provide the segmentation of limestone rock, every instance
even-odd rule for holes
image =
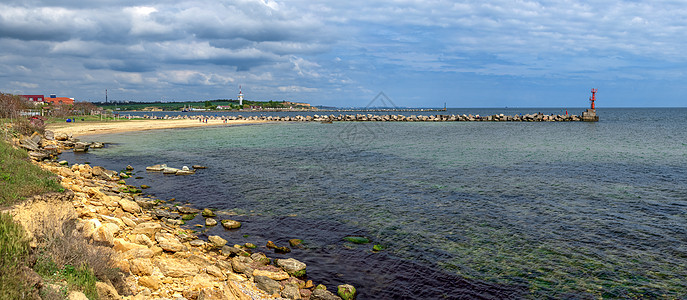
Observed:
[[[151,258],[155,255],[154,251],[148,248],[136,248],[128,251],[124,253],[123,257],[129,259],[142,258]]]
[[[281,292],[281,296],[284,298],[298,300],[298,299],[302,299],[299,288],[296,284],[290,283],[286,283],[288,284],[285,284],[283,289]]]
[[[208,265],[206,268],[206,272],[211,275],[223,280],[225,279],[225,275],[223,273],[220,268],[214,265]]]
[[[266,266],[261,268],[253,270],[253,275],[254,277],[259,276],[264,276],[269,278],[275,280],[279,281],[288,279],[290,277],[289,274],[282,270],[274,267],[272,266]]]
[[[159,268],[160,270],[165,276],[178,278],[183,277],[193,276],[198,273],[198,268],[193,264],[188,264],[185,260],[181,260],[173,258],[168,258],[156,257],[155,263]]]
[[[200,239],[196,239],[189,242],[190,245],[196,247],[201,247],[206,244],[206,242]]]
[[[280,284],[276,281],[268,277],[259,275],[254,277],[254,280],[257,287],[271,295],[274,294],[279,294],[281,288]]]
[[[131,273],[135,275],[144,276],[151,275],[153,272],[153,265],[150,259],[148,258],[141,258],[137,259],[134,259],[130,261],[130,269]]]
[[[147,246],[142,245],[129,242],[121,238],[114,238],[113,243],[114,247],[114,250],[121,252],[126,252],[133,249],[138,248],[147,248]]]
[[[236,229],[241,227],[241,222],[233,220],[228,220],[222,220],[221,222],[223,226],[227,229]]]
[[[97,293],[99,297],[99,299],[104,300],[117,300],[121,299],[121,297],[113,286],[110,285],[103,282],[96,282],[95,286],[96,286]]]
[[[205,225],[208,226],[213,226],[217,225],[218,222],[213,218],[206,218],[205,221]]]
[[[141,209],[139,205],[134,201],[133,201],[126,199],[120,199],[119,203],[122,209],[123,210],[132,214],[141,212]]]
[[[83,293],[79,291],[71,291],[68,296],[67,299],[68,300],[88,300],[87,296]]]
[[[180,213],[185,214],[196,214],[201,211],[200,210],[193,208],[188,207],[184,207],[180,206],[181,207],[177,207],[177,209]]]
[[[257,252],[259,253],[253,253],[250,257],[254,264],[255,263],[257,265],[262,265],[262,266],[271,264],[270,263],[270,258],[269,258],[263,253]]]
[[[299,261],[293,258],[289,258],[287,259],[280,259],[276,260],[276,264],[289,274],[295,277],[303,277],[306,273],[306,264]]]
[[[178,252],[186,250],[186,246],[181,243],[174,235],[167,233],[159,233],[154,237],[158,243],[159,247],[165,251],[172,252]]]
[[[154,235],[161,230],[161,226],[159,223],[153,222],[147,222],[145,223],[141,223],[136,226],[132,232],[132,234],[144,234],[148,236],[148,237],[152,239],[156,236]]]
[[[119,227],[115,224],[111,223],[106,223],[98,227],[94,233],[93,238],[95,241],[104,243],[108,245],[112,246],[114,242],[114,235],[119,231]]]
[[[314,291],[313,289],[310,299],[313,300],[341,300],[341,298],[328,291],[325,289],[315,289]]]
[[[211,236],[209,236],[208,239],[212,246],[213,246],[216,248],[220,248],[226,244],[227,242],[227,240],[215,235]]]
[[[151,247],[155,244],[154,243],[147,235],[143,234],[137,234],[134,239],[134,242],[138,244],[148,246],[146,247]]]
[[[150,288],[150,289],[155,290],[159,289],[161,282],[158,278],[151,276],[141,276],[138,281],[139,285]]]

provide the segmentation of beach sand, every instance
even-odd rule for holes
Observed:
[[[56,133],[63,133],[72,134],[75,138],[86,135],[115,133],[161,129],[186,128],[194,127],[207,126],[239,125],[242,124],[254,124],[268,122],[261,120],[229,120],[225,123],[221,120],[208,119],[207,123],[202,123],[198,120],[183,119],[181,120],[130,120],[99,122],[83,122],[67,123],[49,124],[46,129],[51,130]]]

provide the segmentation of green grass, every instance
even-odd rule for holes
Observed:
[[[18,299],[23,295],[28,294],[29,287],[24,285],[24,281],[18,271],[18,266],[22,264],[28,256],[29,246],[23,227],[13,221],[12,216],[4,213],[0,213],[0,299]]]
[[[78,290],[82,292],[90,299],[98,299],[97,290],[95,286],[97,279],[92,270],[85,264],[81,264],[78,268],[68,264],[61,268],[46,254],[42,254],[38,256],[35,266],[34,264],[34,270],[46,280],[52,282],[66,282],[68,289],[64,289],[65,292],[69,290]]]
[[[43,193],[61,191],[63,190],[58,182],[57,176],[31,163],[28,159],[27,152],[21,149],[16,149],[0,138],[0,206],[10,205],[25,199],[27,197]]]

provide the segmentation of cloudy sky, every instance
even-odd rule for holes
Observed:
[[[249,100],[293,100],[332,106],[365,106],[380,92],[385,92],[397,106],[452,107],[586,107],[590,88],[598,88],[599,107],[658,106],[687,106],[687,2],[671,0],[637,1],[536,1],[502,0],[489,1],[351,0],[344,1],[276,0],[0,0],[0,92],[17,94],[56,94],[82,101],[102,101],[107,88],[110,100],[171,101],[235,98],[240,84]]]

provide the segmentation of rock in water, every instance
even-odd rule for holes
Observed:
[[[195,169],[205,169],[208,167],[204,166],[198,165],[193,165],[192,168]]]
[[[130,165],[127,165],[126,168],[126,170],[130,171],[135,169]]]
[[[157,164],[155,165],[146,167],[146,171],[152,171],[159,172],[164,170],[167,166],[166,164]]]
[[[359,236],[346,236],[348,237],[344,237],[343,240],[353,243],[358,244],[363,244],[370,243],[370,241],[368,238]]]
[[[218,222],[215,219],[211,218],[206,218],[205,221],[205,225],[208,226],[213,226],[217,225]]]
[[[227,229],[236,229],[241,227],[241,222],[233,220],[222,220],[221,222],[223,226]]]
[[[208,237],[209,242],[214,246],[214,247],[219,248],[223,247],[227,242],[227,240],[215,235],[213,235]]]
[[[356,294],[356,290],[354,286],[347,284],[343,284],[345,285],[339,285],[338,288],[337,294],[344,300],[351,300],[355,299]]]
[[[210,217],[216,217],[216,214],[211,210],[209,208],[205,208],[202,212],[202,216],[207,218]]]

